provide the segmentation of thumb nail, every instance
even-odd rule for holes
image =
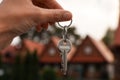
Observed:
[[[67,11],[67,12],[64,13],[63,17],[65,20],[69,20],[72,19],[72,14],[71,13]]]

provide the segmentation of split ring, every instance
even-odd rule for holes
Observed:
[[[72,20],[71,18],[70,23],[71,24],[67,25],[68,26],[64,25],[66,26],[61,25],[58,21],[58,25],[62,28],[66,27],[65,26],[67,27],[68,29],[71,25],[73,21]]]

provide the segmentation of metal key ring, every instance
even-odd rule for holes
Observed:
[[[71,18],[70,23],[70,24],[66,26],[67,28],[69,28],[73,21],[72,20]],[[58,21],[58,25],[62,28],[64,28],[65,26],[62,26]]]

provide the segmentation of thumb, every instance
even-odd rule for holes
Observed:
[[[72,18],[72,14],[68,11],[67,11],[60,9],[43,9],[42,16],[43,19],[41,19],[45,22],[50,22],[48,23],[54,22],[67,21],[71,19]],[[40,15],[40,17],[41,17],[41,16]]]

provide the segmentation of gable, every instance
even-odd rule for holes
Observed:
[[[83,41],[81,45],[78,47],[76,52],[71,61],[71,62],[78,63],[95,63],[102,62],[106,62],[105,58],[102,56],[100,51],[99,51],[98,47],[96,47],[95,43],[93,41],[90,37],[86,37]]]
[[[47,44],[45,49],[44,52],[43,52],[40,60],[42,61],[40,62],[47,63],[61,63],[61,57],[59,52],[57,48],[58,41],[61,40],[57,37],[52,37],[49,43]],[[74,54],[76,50],[75,46],[73,44],[71,50],[67,55],[67,60],[70,61]]]
[[[55,44],[51,41],[51,42],[48,43],[50,44],[47,44],[45,49],[42,54],[40,61],[43,63],[51,63],[49,64],[56,63],[60,63],[61,62],[61,58],[57,48]]]
[[[40,56],[42,53],[44,49],[45,45],[41,43],[33,42],[35,41],[25,39],[24,41],[23,39],[23,46],[26,52],[26,49],[31,52],[37,51],[37,55]]]

